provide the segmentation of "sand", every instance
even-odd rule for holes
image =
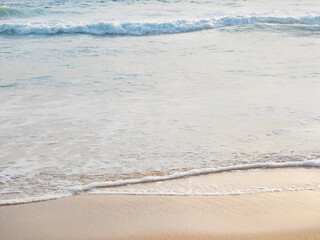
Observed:
[[[42,239],[86,239],[90,240],[127,239],[273,239],[320,239],[320,190],[307,190],[305,191],[292,191],[224,196],[166,196],[136,195],[93,195],[85,194],[48,201],[28,204],[5,206],[0,206],[0,239],[28,239],[33,240]],[[262,171],[266,178],[273,171]],[[291,174],[295,175],[294,168]]]

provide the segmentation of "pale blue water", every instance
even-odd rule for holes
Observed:
[[[320,129],[320,3],[316,1],[225,1],[20,1],[0,1],[0,199],[3,203],[50,198],[74,193],[88,184],[94,187],[105,181],[129,179],[153,175],[170,176],[188,171],[227,168],[269,163],[293,163],[312,160],[317,161],[319,157]]]

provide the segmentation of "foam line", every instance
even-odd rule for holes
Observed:
[[[56,195],[48,195],[41,197],[33,197],[21,199],[5,200],[0,200],[0,205],[10,205],[43,201],[50,200],[72,195],[97,188],[101,188],[114,187],[122,186],[130,184],[135,184],[152,182],[169,180],[200,175],[207,174],[226,172],[238,170],[260,169],[263,168],[267,169],[282,168],[305,167],[316,168],[320,167],[320,159],[314,160],[309,160],[298,162],[285,162],[279,163],[275,162],[250,164],[230,166],[226,167],[216,168],[196,169],[184,172],[180,172],[174,173],[170,175],[160,176],[149,176],[137,179],[130,179],[113,181],[101,182],[96,182],[86,185],[74,187],[67,190],[64,193]]]
[[[287,192],[298,191],[310,191],[319,190],[320,188],[320,184],[318,187],[294,188],[295,187],[279,188],[269,188],[271,189],[266,188],[257,190],[257,189],[249,191],[233,191],[227,192],[205,193],[178,193],[180,192],[174,193],[164,192],[146,193],[142,192],[132,193],[124,192],[126,193],[116,192],[118,193],[100,191],[92,192],[89,193],[89,195],[117,195],[121,194],[128,195],[134,195],[132,196],[141,195],[162,196],[225,196],[242,195],[247,194],[264,193],[283,192],[283,191]]]

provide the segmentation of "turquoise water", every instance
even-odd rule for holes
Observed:
[[[135,181],[141,178],[148,180],[150,176],[169,178],[186,174],[198,173],[226,168],[231,170],[253,166],[276,166],[283,164],[293,166],[318,166],[320,135],[320,37],[320,4],[316,1],[195,1],[2,1],[0,9],[0,199],[3,203],[30,201],[68,195],[112,181]]]

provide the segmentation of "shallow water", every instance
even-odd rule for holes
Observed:
[[[0,200],[8,202],[29,199],[42,199],[72,194],[90,184],[129,179],[137,179],[150,176],[168,176],[190,171],[257,164],[315,161],[319,160],[320,126],[320,39],[320,6],[318,1],[268,1],[199,1],[195,2],[175,1],[54,1],[3,1],[0,11]]]
[[[164,181],[159,181],[130,184],[108,187],[97,187],[85,193],[93,194],[116,195],[114,194],[139,195],[192,196],[211,196],[234,195],[238,195],[258,193],[289,191],[312,190],[316,190],[320,189],[320,168],[276,168],[274,169],[253,169],[226,171],[222,171],[217,174],[202,174],[198,176],[185,177]]]

